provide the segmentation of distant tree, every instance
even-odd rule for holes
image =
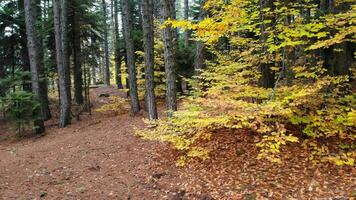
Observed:
[[[121,67],[122,57],[123,57],[120,51],[121,50],[119,41],[120,41],[119,29],[118,14],[119,13],[118,0],[113,0],[114,2],[114,33],[115,41],[114,39],[115,45],[114,43],[115,55],[115,64],[116,80],[116,84],[119,89],[123,89],[122,79],[121,74]]]
[[[199,41],[197,41],[196,46],[195,58],[194,63],[195,72],[198,73],[199,73],[199,71],[205,68],[205,55],[206,51],[205,49],[205,45],[203,42]],[[200,3],[200,8],[198,20],[200,21],[204,19],[206,14],[205,10],[204,10],[203,6],[205,2],[205,0],[200,0],[199,5]]]
[[[104,83],[106,85],[110,85],[110,60],[109,49],[108,32],[107,15],[107,6],[105,0],[102,0],[103,17],[104,21],[104,50],[105,66],[103,71]]]

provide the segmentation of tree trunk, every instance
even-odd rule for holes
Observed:
[[[20,44],[21,46],[21,54],[22,68],[24,72],[29,72],[31,71],[30,67],[30,63],[28,50],[27,43],[26,26],[25,22],[23,22],[19,23],[20,26],[19,31],[21,38]],[[32,91],[31,86],[31,80],[28,79],[27,76],[23,79],[23,90],[28,91]],[[19,0],[17,1],[18,5],[18,8],[19,12],[25,14],[24,11],[24,0]]]
[[[346,41],[339,44],[336,44],[329,47],[320,51],[323,57],[324,62],[324,66],[327,70],[330,75],[332,76],[349,75],[350,73],[349,68],[351,67],[353,60],[353,54],[354,50],[352,42],[346,42]],[[331,14],[329,13],[335,14],[345,11],[345,5],[347,8],[347,3],[342,6],[336,6],[335,1],[331,0],[320,0],[320,9],[326,14]],[[337,33],[332,33],[335,34]]]
[[[54,18],[55,33],[56,53],[57,66],[58,72],[59,82],[60,104],[60,112],[59,127],[63,127],[67,126],[70,122],[71,118],[70,111],[71,104],[70,83],[69,65],[67,39],[67,34],[66,5],[66,0],[53,0]]]
[[[72,20],[73,34],[72,38],[73,40],[73,58],[74,66],[73,70],[74,84],[74,98],[76,103],[79,104],[83,104],[84,100],[83,99],[83,84],[82,71],[81,50],[81,38],[80,23],[79,14],[77,11],[76,4],[73,9],[73,16]]]
[[[267,8],[271,8],[273,4],[271,0],[267,0],[267,1],[260,0],[260,16],[261,26],[260,24],[261,34],[260,39],[263,45],[262,49],[262,53],[264,56],[267,52],[267,45],[265,45],[266,42],[268,38],[268,34],[266,33],[266,29],[267,25],[271,25],[265,22],[266,18],[264,14],[264,9]],[[274,79],[274,75],[271,69],[271,64],[266,62],[267,61],[262,61],[260,64],[261,78],[259,82],[259,86],[266,88],[273,88],[274,86],[275,81]]]
[[[39,32],[36,25],[36,18],[37,14],[36,1],[34,0],[24,0],[25,12],[26,27],[27,39],[27,44],[29,55],[31,72],[32,92],[33,90],[35,100],[40,103],[39,109],[36,109],[35,112],[36,115],[41,116],[35,120],[34,124],[36,133],[39,134],[43,133],[45,131],[44,122],[42,114],[43,104],[41,96],[42,96],[41,92],[40,83],[40,78],[39,76],[40,70],[43,66],[42,60],[40,54],[41,42],[40,44],[41,39],[38,38]]]
[[[133,17],[131,8],[129,0],[123,0],[122,3],[122,7],[123,11],[125,40],[126,45],[127,63],[128,72],[129,80],[129,88],[131,103],[131,109],[134,114],[139,112],[140,109],[138,96],[137,81],[136,75],[135,56],[133,37],[132,33],[133,29]]]
[[[176,74],[175,70],[176,64],[176,49],[177,51],[176,34],[175,29],[171,27],[165,27],[162,32],[164,44],[164,59],[165,65],[166,87],[167,87],[166,92],[166,105],[168,112],[167,111],[168,116],[172,116],[172,111],[177,111],[177,103],[176,90],[177,92],[176,83]],[[175,19],[175,4],[174,0],[161,0],[161,10],[162,20]]]
[[[105,0],[102,0],[102,4],[104,20],[104,52],[105,60],[104,77],[104,84],[108,86],[110,85],[110,67],[109,54],[108,37],[107,12],[107,8]]]
[[[203,69],[206,67],[205,62],[205,51],[206,51],[204,42],[199,41],[198,40],[196,44],[196,48],[194,64],[195,73],[198,75],[202,69]],[[204,19],[206,14],[206,12],[203,7],[205,2],[205,0],[202,0],[200,3],[200,7],[199,16],[198,20],[200,21]]]
[[[145,84],[146,88],[145,99],[148,112],[150,121],[158,118],[156,105],[156,101],[154,89],[155,88],[154,83],[154,33],[153,26],[154,28],[153,17],[153,0],[142,0],[142,13],[143,35],[144,45],[145,77]]]
[[[3,63],[0,62],[0,79],[6,78],[5,77],[5,71]],[[5,96],[5,92],[3,88],[1,86],[0,89],[0,97],[4,97]]]
[[[41,96],[42,108],[42,115],[44,120],[46,121],[50,119],[51,119],[51,114],[49,106],[50,103],[48,97],[48,80],[45,67],[44,64],[43,64],[41,68],[39,70],[40,82]],[[36,18],[39,21],[43,20],[42,19],[41,6],[41,0],[36,0],[36,5],[38,10]],[[44,40],[45,39],[41,38],[40,43],[39,53],[42,63],[44,63],[44,49],[43,51],[44,45]],[[43,30],[43,23],[41,23],[41,27]]]
[[[184,0],[184,19],[187,20],[189,19],[189,0]],[[184,45],[186,49],[189,45],[190,30],[189,32],[189,30],[186,30],[184,34]]]
[[[160,19],[161,13],[161,6],[160,1],[162,0],[153,0],[153,6],[154,18]]]
[[[90,82],[94,85],[98,84],[97,83],[97,75],[96,70],[98,67],[98,62],[96,56],[94,57],[95,61],[94,64],[95,62],[95,64],[91,66],[91,72],[92,76],[91,81],[93,82]]]
[[[201,70],[205,68],[206,67],[205,62],[205,44],[203,42],[199,41],[198,41],[196,45],[196,51],[194,65],[196,74],[199,74]]]
[[[119,32],[118,13],[119,11],[118,4],[118,0],[114,0],[114,22],[115,46],[115,64],[116,80],[116,84],[118,88],[119,89],[123,89],[123,87],[121,75],[121,64],[122,56],[120,52],[120,47],[119,43],[120,39]]]

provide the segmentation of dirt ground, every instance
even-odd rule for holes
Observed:
[[[296,147],[288,147],[286,157],[283,163],[278,165],[256,159],[257,150],[255,144],[256,137],[243,132],[231,133],[222,131],[215,134],[215,139],[206,146],[212,150],[211,159],[205,161],[195,162],[182,168],[175,167],[175,163],[178,153],[170,149],[168,144],[142,140],[133,135],[133,127],[144,127],[142,120],[145,116],[144,112],[136,116],[131,116],[129,112],[117,115],[113,114],[104,114],[94,111],[92,116],[86,114],[82,116],[80,121],[73,120],[73,124],[63,129],[58,129],[54,120],[47,122],[46,136],[38,137],[17,138],[7,130],[5,125],[0,125],[0,199],[14,199],[18,200],[37,199],[116,199],[120,200],[137,199],[169,199],[173,200],[188,199],[208,200],[217,199],[326,199],[356,199],[356,169],[351,167],[338,167],[324,164],[312,165],[307,159],[307,153]],[[113,87],[93,89],[92,93],[94,109],[108,101],[106,97],[98,98],[99,94],[121,95]],[[164,106],[160,105],[161,111]]]

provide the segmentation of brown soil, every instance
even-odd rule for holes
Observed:
[[[351,167],[337,167],[330,165],[313,165],[307,160],[307,153],[296,147],[288,147],[286,157],[283,164],[278,165],[269,163],[256,159],[257,150],[255,146],[255,137],[243,132],[233,133],[222,131],[215,134],[215,139],[208,143],[207,147],[212,150],[211,159],[203,162],[195,162],[183,168],[176,167],[175,163],[178,153],[170,149],[167,144],[142,140],[133,135],[133,127],[143,127],[144,112],[137,116],[131,116],[128,112],[119,115],[98,113],[94,111],[92,116],[83,115],[80,121],[74,121],[69,127],[62,129],[57,129],[55,121],[47,122],[47,131],[44,137],[31,137],[19,139],[5,129],[5,125],[0,125],[0,199],[126,199],[198,199],[202,200],[217,199],[350,199],[356,195],[356,170]],[[92,95],[94,109],[106,102],[107,98],[97,98],[102,93],[109,93],[113,95],[121,95],[112,88],[98,88],[93,90]],[[159,109],[164,109],[162,104]]]

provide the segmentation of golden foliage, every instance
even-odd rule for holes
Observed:
[[[175,113],[174,117],[149,123],[151,127],[136,133],[144,138],[170,142],[173,147],[186,153],[178,162],[179,166],[184,164],[188,158],[199,157],[206,159],[208,152],[203,150],[197,145],[197,141],[204,139],[210,139],[212,131],[223,128],[232,129],[247,129],[261,134],[261,140],[256,144],[260,149],[259,158],[279,163],[282,146],[292,143],[301,142],[311,153],[311,159],[326,162],[332,162],[338,165],[353,165],[356,157],[355,148],[342,148],[330,150],[322,141],[334,139],[341,143],[350,144],[354,143],[356,139],[356,122],[355,118],[356,98],[351,80],[355,80],[356,76],[355,71],[343,76],[329,76],[323,64],[323,59],[317,56],[320,49],[326,49],[333,45],[348,42],[355,42],[355,6],[351,6],[349,10],[331,15],[316,15],[307,17],[303,16],[302,9],[309,9],[316,14],[319,6],[308,0],[297,2],[274,1],[274,9],[268,8],[260,9],[258,1],[233,0],[228,3],[221,0],[207,0],[204,7],[209,15],[204,20],[197,22],[167,20],[163,25],[194,30],[196,39],[203,41],[214,58],[207,62],[209,67],[201,73],[199,78],[200,82],[193,84],[200,88],[205,88],[204,92],[196,89],[193,96],[185,100],[186,104],[182,110]],[[275,87],[267,89],[260,87],[259,82],[262,75],[260,66],[267,63],[275,75]],[[221,38],[229,38],[229,51],[221,49]],[[265,26],[265,30],[261,34],[261,26]],[[260,39],[263,33],[265,40]],[[292,15],[294,20],[288,20]]]

